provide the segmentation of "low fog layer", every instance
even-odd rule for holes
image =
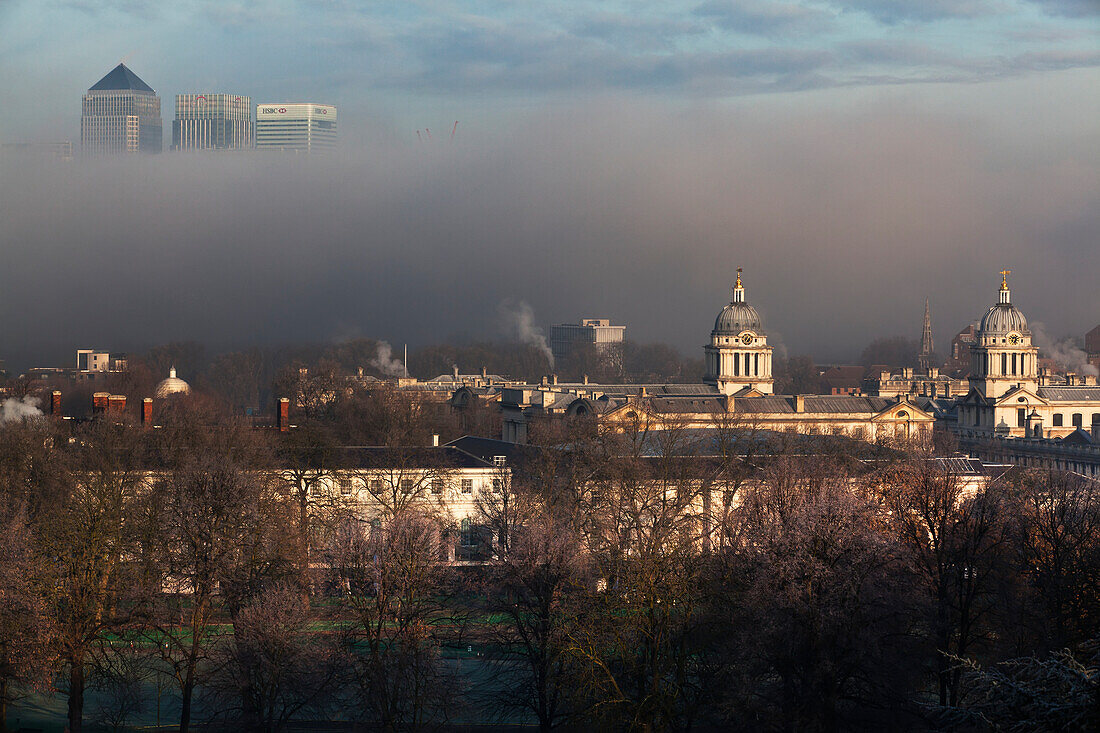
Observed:
[[[500,137],[460,129],[454,142],[377,141],[317,157],[259,153],[159,156],[43,164],[0,159],[0,355],[13,368],[72,361],[72,349],[89,346],[121,351],[179,339],[197,339],[215,347],[362,336],[415,345],[457,338],[516,337],[516,331],[587,317],[611,317],[636,341],[665,341],[694,356],[705,341],[739,266],[744,266],[748,300],[761,310],[774,341],[822,360],[853,358],[876,335],[919,336],[925,296],[930,297],[938,347],[995,301],[1001,267],[1011,268],[1014,301],[1055,337],[1082,333],[1100,321],[1098,233],[1100,229],[1100,181],[1095,130],[1076,140],[1049,140],[1039,117],[994,130],[970,114],[870,107],[843,113],[804,106],[742,104],[731,110],[667,108],[607,102],[538,112]],[[510,320],[501,313],[524,304],[534,313]]]

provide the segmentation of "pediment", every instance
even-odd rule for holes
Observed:
[[[1014,387],[999,398],[993,402],[998,407],[1014,406],[1026,404],[1031,405],[1037,404],[1048,405],[1048,401],[1040,397],[1032,390],[1022,387]]]
[[[926,421],[934,421],[934,416],[923,410],[913,403],[906,400],[904,400],[890,405],[872,417],[872,421],[915,421],[919,422]]]

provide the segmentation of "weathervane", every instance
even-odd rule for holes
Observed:
[[[1002,274],[1002,283],[1001,290],[1008,290],[1007,281],[1007,275],[1011,274],[1012,270],[1005,269],[999,272]]]

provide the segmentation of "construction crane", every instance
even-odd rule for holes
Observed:
[[[450,135],[450,140],[453,142],[458,123],[458,121],[456,120],[452,129],[452,131]]]

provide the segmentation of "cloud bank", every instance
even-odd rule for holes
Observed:
[[[1013,269],[1013,300],[1057,334],[1080,334],[1100,320],[1096,247],[1100,223],[1100,181],[1096,130],[1089,125],[1052,129],[1041,113],[1017,104],[1011,126],[977,115],[964,103],[942,110],[896,98],[833,109],[812,99],[731,106],[663,105],[618,98],[538,110],[502,137],[459,134],[454,143],[347,145],[336,155],[312,157],[257,154],[178,155],[26,165],[1,160],[0,191],[0,355],[13,368],[71,361],[71,349],[85,346],[125,351],[177,339],[199,339],[215,347],[358,336],[414,345],[461,337],[497,337],[501,301],[529,302],[541,325],[607,316],[628,326],[628,339],[667,341],[694,355],[706,340],[715,314],[727,300],[736,266],[744,267],[748,297],[793,354],[811,353],[824,360],[850,357],[877,335],[918,335],[925,296],[932,298],[938,342],[943,343],[995,301],[1001,267]],[[999,100],[1035,99],[1032,89],[997,90]]]

